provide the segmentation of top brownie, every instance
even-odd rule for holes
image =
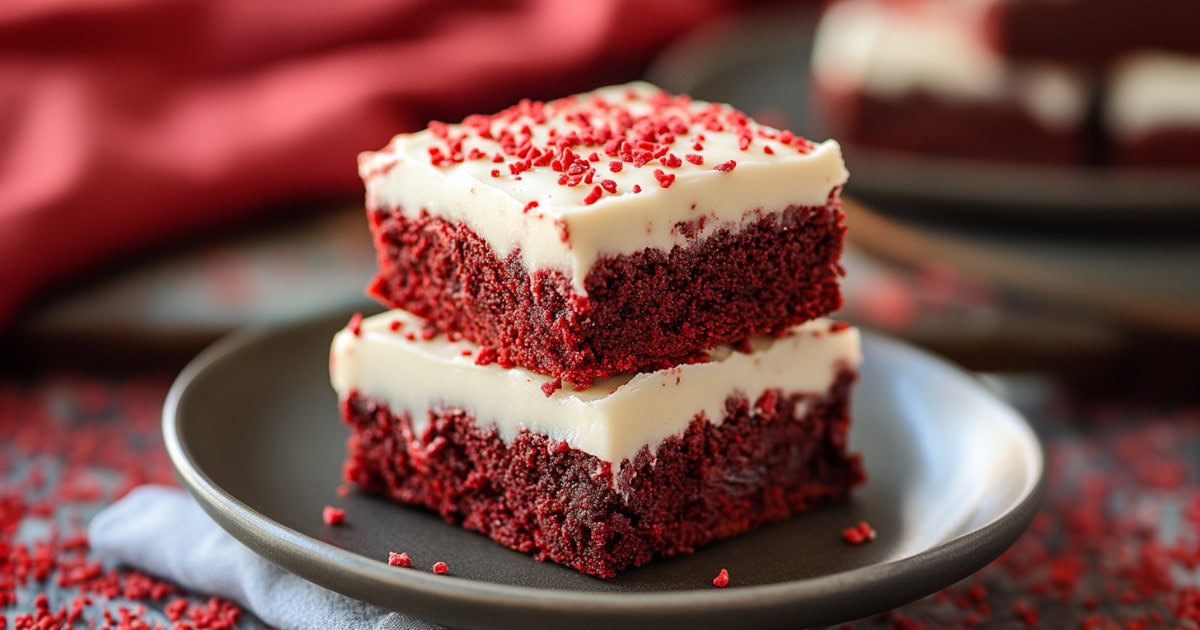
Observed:
[[[758,124],[733,107],[672,95],[646,83],[632,83],[547,102],[526,101],[492,116],[474,115],[457,124],[433,123],[424,131],[396,136],[382,151],[360,155],[358,167],[366,185],[368,218],[377,249],[379,272],[367,291],[389,307],[405,309],[429,320],[430,332],[461,336],[492,350],[481,357],[528,368],[582,386],[610,375],[693,360],[704,349],[759,334],[777,332],[840,307],[839,262],[844,231],[838,194],[847,177],[837,142],[815,144],[792,133]]]

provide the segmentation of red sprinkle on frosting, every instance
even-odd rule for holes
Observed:
[[[728,161],[718,165],[714,167],[714,170],[727,173],[733,171],[736,166],[736,160],[728,160]]]
[[[716,161],[704,155],[705,131],[733,134],[741,150],[747,150],[757,136],[805,154],[814,146],[806,140],[788,132],[760,125],[742,112],[727,105],[693,101],[690,97],[633,85],[622,92],[582,94],[548,102],[526,100],[493,115],[471,115],[458,124],[430,123],[431,146],[427,149],[431,165],[444,168],[467,161],[489,160],[501,167],[490,170],[492,178],[502,178],[506,173],[517,179],[530,170],[549,169],[559,185],[567,187],[586,186],[585,204],[593,204],[608,194],[618,194],[616,185],[602,180],[599,189],[594,184],[598,165],[606,161],[609,172],[618,173],[630,165],[636,169],[652,165],[655,181],[663,188],[670,187],[685,161],[695,165]],[[736,165],[731,159],[716,168],[727,173]],[[763,143],[764,152],[773,154],[775,150]]]
[[[562,388],[562,379],[556,379],[553,381],[547,382],[541,385],[540,388],[546,397],[550,397],[556,391]]]
[[[351,317],[347,325],[347,327],[354,336],[361,337],[362,324],[363,320],[363,314],[356,312]]]
[[[411,566],[411,559],[406,552],[397,553],[395,552],[389,552],[388,557],[388,564],[392,566],[405,568]]]
[[[668,188],[672,185],[675,179],[675,175],[666,173],[660,169],[654,169],[654,176],[661,187]]]
[[[481,366],[489,365],[495,362],[498,357],[498,351],[493,347],[489,346],[485,346],[480,348],[479,352],[475,360],[475,364]]]
[[[432,567],[432,572],[439,575],[443,575],[447,574],[449,569],[447,563],[440,561],[435,563]]]

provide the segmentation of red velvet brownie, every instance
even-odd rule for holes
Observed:
[[[1111,142],[1110,151],[1114,163],[1123,165],[1154,166],[1177,165],[1200,166],[1200,56],[1188,56],[1154,52],[1145,52],[1128,56],[1116,63],[1108,77],[1104,105],[1104,121]]]
[[[822,318],[738,345],[706,350],[699,362],[602,380],[583,390],[555,389],[555,379],[520,368],[507,368],[491,361],[493,354],[464,340],[421,336],[426,323],[398,309],[356,323],[335,336],[331,358],[332,380],[342,402],[343,419],[352,428],[344,477],[364,490],[433,509],[447,520],[483,533],[511,548],[603,578],[661,556],[672,556],[845,496],[863,477],[858,456],[847,451],[848,397],[860,356],[857,330]]]
[[[976,28],[977,6],[940,0],[849,0],[833,4],[820,21],[814,52],[813,70],[820,114],[830,133],[848,143],[903,151],[996,160],[1077,163],[1086,161],[1086,126],[1091,87],[1085,73],[1050,63],[1011,63],[988,46]]]
[[[359,169],[366,185],[369,222],[377,246],[379,272],[367,291],[388,305],[418,314],[436,331],[458,334],[495,352],[501,365],[520,365],[585,388],[593,380],[648,367],[676,364],[706,347],[788,328],[839,308],[839,260],[844,232],[839,194],[847,175],[836,142],[812,143],[789,132],[760,125],[733,108],[671,95],[637,82],[545,103],[527,101],[492,116],[472,116],[455,125],[435,123],[423,132],[397,136],[382,151],[360,155]]]

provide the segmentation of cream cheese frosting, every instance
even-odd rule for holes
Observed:
[[[610,87],[544,104],[527,102],[493,116],[476,116],[454,125],[435,124],[418,133],[397,135],[382,151],[361,154],[359,164],[370,208],[395,208],[412,217],[424,212],[469,226],[502,258],[518,250],[527,269],[555,269],[569,277],[576,292],[583,295],[586,275],[598,257],[631,254],[648,248],[666,251],[724,229],[733,230],[794,205],[820,206],[848,179],[837,142],[814,144],[793,134],[756,123],[732,107],[669,95],[652,85],[642,82]],[[684,223],[700,229],[679,229]]]
[[[1119,138],[1137,137],[1159,129],[1168,129],[1178,127],[1200,127],[1200,56],[1189,56],[1159,52],[1144,52],[1120,60],[1113,69],[1108,85],[1109,93],[1106,102],[1106,124]]]
[[[985,102],[1014,102],[1045,127],[1053,129],[1067,129],[1081,124],[1086,116],[1088,94],[1086,79],[1062,66],[1040,63],[1009,64],[985,43],[978,30],[978,7],[942,2],[907,2],[890,4],[876,1],[851,0],[833,4],[823,16],[814,43],[813,71],[817,81],[836,89],[862,91],[880,98],[892,99],[920,92],[951,100]]]
[[[565,386],[547,397],[541,388],[554,380],[521,368],[504,368],[497,364],[477,365],[477,347],[465,341],[450,341],[443,335],[424,341],[419,334],[423,321],[400,309],[365,318],[356,333],[348,328],[337,333],[332,344],[330,362],[331,383],[342,400],[353,392],[386,403],[393,412],[409,412],[420,433],[428,409],[440,406],[462,408],[481,426],[495,425],[501,438],[509,442],[523,430],[543,434],[613,464],[635,457],[644,445],[653,454],[664,439],[682,433],[699,413],[716,425],[723,421],[725,398],[740,393],[753,400],[766,390],[777,389],[787,393],[824,394],[834,382],[840,368],[854,368],[862,361],[858,331],[823,318],[796,326],[782,336],[753,338],[748,354],[724,345],[710,351],[710,361],[605,379],[580,392]]]

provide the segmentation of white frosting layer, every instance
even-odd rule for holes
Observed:
[[[581,392],[565,387],[547,398],[540,387],[553,379],[519,368],[505,369],[496,364],[475,365],[476,347],[466,341],[451,342],[441,336],[427,341],[406,339],[406,333],[420,331],[421,319],[397,309],[363,320],[360,336],[344,329],[335,336],[331,352],[331,383],[343,400],[352,391],[387,403],[394,412],[408,411],[416,423],[425,420],[427,408],[446,406],[462,408],[484,426],[495,424],[502,438],[510,441],[523,429],[542,434],[614,464],[633,458],[644,445],[653,453],[665,438],[682,433],[698,413],[715,423],[722,422],[725,398],[738,392],[753,400],[769,388],[791,393],[824,394],[834,381],[839,366],[856,367],[861,361],[858,331],[852,328],[831,331],[831,320],[816,320],[799,325],[782,338],[761,337],[752,340],[752,353],[739,353],[726,346],[713,350],[710,362],[606,379]],[[390,330],[391,322],[399,320],[404,325],[397,331]]]
[[[545,165],[515,174],[510,171],[511,155],[499,163],[484,158],[434,166],[430,150],[445,150],[445,138],[429,130],[396,136],[383,151],[360,155],[359,169],[366,185],[368,207],[398,208],[412,216],[423,211],[471,227],[502,258],[518,248],[527,269],[555,269],[570,277],[577,293],[584,294],[584,280],[597,257],[635,253],[646,249],[669,250],[724,229],[734,229],[791,205],[824,205],[832,191],[848,179],[838,144],[830,140],[814,147],[803,141],[788,143],[780,131],[749,121],[752,138],[746,150],[739,147],[739,130],[730,125],[719,132],[693,120],[666,145],[681,163],[670,167],[658,158],[639,167],[627,161],[614,173],[609,163],[617,159],[598,146],[573,148],[582,157],[597,152],[594,181],[571,186],[558,183],[562,174]],[[614,125],[621,109],[635,117],[648,115],[659,121],[674,116],[681,120],[715,106],[724,118],[733,108],[694,101],[678,101],[665,108],[653,100],[662,91],[646,83],[616,86],[546,104],[547,119],[541,125],[528,118],[513,124],[492,123],[491,129],[529,124],[533,146],[546,146],[552,131],[559,136],[580,128],[573,116],[585,113],[593,126]],[[489,157],[503,152],[497,139],[480,137],[467,125],[449,125],[449,136],[466,133],[461,149],[465,155],[476,149]],[[616,186],[589,205],[585,200],[604,179]],[[686,236],[677,225],[704,219],[700,231]],[[661,186],[654,170],[676,177],[668,187]],[[722,172],[713,168],[731,159],[737,163],[731,172]],[[619,105],[611,110],[594,108],[596,101]],[[701,165],[685,159],[688,154],[701,155]],[[525,211],[532,201],[538,207]]]
[[[1105,113],[1108,127],[1120,138],[1130,138],[1140,136],[1158,129],[1167,129],[1177,127],[1200,127],[1200,56],[1188,56],[1165,53],[1149,52],[1125,58],[1116,65],[1110,78]]]
[[[812,72],[818,81],[834,89],[861,91],[879,98],[894,99],[918,92],[959,101],[1010,102],[1020,106],[1042,125],[1052,129],[1067,129],[1081,124],[1086,114],[1088,93],[1086,79],[1064,67],[1047,64],[1011,65],[985,44],[976,27],[978,7],[941,1],[888,3],[869,0],[850,0],[832,5],[821,19],[815,42]]]

